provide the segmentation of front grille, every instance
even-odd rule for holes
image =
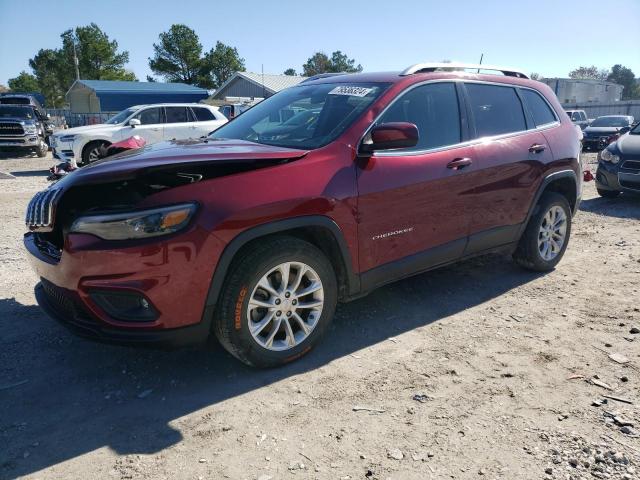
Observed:
[[[17,136],[24,135],[24,130],[22,125],[18,123],[12,122],[0,122],[0,136]]]
[[[41,234],[36,233],[34,236],[34,242],[39,251],[57,262],[61,260],[62,252],[60,248],[59,248],[51,242],[43,238],[42,238]]]
[[[78,325],[83,325],[92,326],[96,324],[95,320],[84,307],[79,299],[75,298],[75,293],[57,286],[43,278],[42,277],[41,283],[48,302],[66,321],[72,322]]]
[[[624,170],[628,170],[634,172],[640,172],[640,160],[626,160],[622,163],[620,168]]]
[[[0,137],[0,144],[14,144],[25,143],[25,140],[23,139],[5,139]]]
[[[25,221],[26,225],[30,230],[45,231],[50,231],[53,229],[55,208],[55,203],[60,192],[60,189],[49,189],[37,193],[30,202],[27,209]]]

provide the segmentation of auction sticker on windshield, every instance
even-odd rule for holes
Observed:
[[[355,86],[338,86],[329,92],[330,95],[344,95],[351,96],[364,97],[374,89],[370,88]]]

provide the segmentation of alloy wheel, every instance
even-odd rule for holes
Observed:
[[[546,261],[552,261],[561,251],[566,239],[567,225],[567,216],[563,208],[557,205],[553,205],[543,217],[538,236],[538,248],[542,259]]]
[[[247,316],[249,330],[254,340],[265,349],[273,351],[281,351],[291,349],[307,339],[317,325],[322,313],[324,301],[324,289],[319,276],[312,267],[301,262],[285,262],[273,268],[260,279],[254,288],[248,301]]]

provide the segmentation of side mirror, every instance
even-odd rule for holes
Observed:
[[[134,128],[137,126],[141,125],[141,121],[139,119],[134,118],[130,120],[129,119],[128,125]]]
[[[51,119],[51,115],[48,113],[47,112],[46,117],[47,119]]]
[[[408,122],[391,122],[383,124],[374,127],[365,138],[359,148],[360,153],[370,154],[378,150],[388,150],[402,148],[406,148],[416,146],[419,140],[419,133],[416,125]]]

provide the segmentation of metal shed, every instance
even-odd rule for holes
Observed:
[[[299,76],[276,75],[247,72],[237,72],[232,76],[214,93],[213,99],[224,100],[229,97],[234,97],[251,99],[258,98],[266,98],[286,88],[294,86],[303,81],[307,77]]]
[[[72,113],[87,113],[118,112],[133,105],[157,103],[174,103],[197,102],[208,97],[207,90],[190,85],[178,83],[144,82],[93,80],[76,80],[65,95]]]

